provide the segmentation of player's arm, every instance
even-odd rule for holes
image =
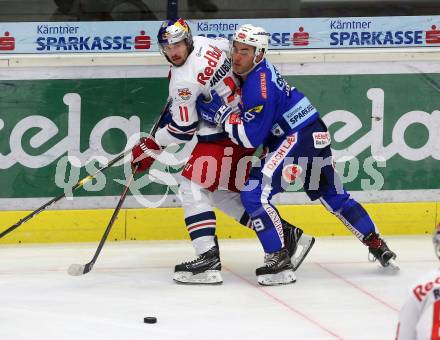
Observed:
[[[411,295],[405,302],[400,311],[399,316],[399,322],[397,327],[396,336],[396,340],[417,340],[416,326],[419,319],[420,312],[419,307],[420,309],[419,303],[416,302],[415,298]]]
[[[270,101],[252,96],[250,99],[249,96],[242,107],[240,104],[240,111],[238,116],[231,115],[228,119],[225,119],[222,125],[225,132],[227,132],[232,141],[237,144],[247,148],[256,148],[263,143],[271,129],[273,124],[274,110],[275,106],[271,105]]]
[[[138,172],[142,172],[149,169],[162,150],[162,147],[172,144],[186,143],[192,139],[198,125],[198,118],[195,106],[196,96],[192,94],[198,89],[192,89],[187,84],[177,85],[173,84],[172,89],[170,83],[170,96],[168,104],[166,108],[167,112],[164,117],[163,122],[160,123],[161,128],[156,132],[154,136],[143,137],[139,142],[132,150],[132,168],[138,165]]]
[[[242,95],[243,103],[239,112],[233,112],[233,109],[229,106],[219,97],[217,93],[213,92],[211,101],[206,102],[203,97],[199,97],[197,103],[197,107],[200,118],[214,124],[221,125],[233,142],[247,148],[256,148],[264,141],[272,127],[275,113],[275,103],[273,102],[274,96],[269,93],[267,88],[262,89],[258,82],[253,86],[248,86],[246,90]]]

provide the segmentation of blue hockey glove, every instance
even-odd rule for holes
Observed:
[[[211,93],[211,100],[208,102],[205,101],[203,94],[199,95],[196,102],[196,107],[199,117],[204,120],[213,124],[222,125],[226,119],[232,112],[232,108],[224,103],[223,99],[218,95],[216,91],[212,90]]]

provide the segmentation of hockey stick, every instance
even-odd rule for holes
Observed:
[[[125,199],[129,188],[138,169],[139,165],[136,165],[134,170],[129,179],[128,179],[121,196],[105,231],[101,239],[97,249],[91,261],[84,265],[78,264],[71,264],[68,269],[68,273],[73,276],[78,276],[83,275],[91,271],[103,247],[106,240],[115,221]]]
[[[66,192],[52,199],[29,214],[4,231],[0,233],[0,238],[5,236],[41,212],[47,209],[48,207],[66,197]],[[127,155],[131,153],[131,149],[121,154],[112,160],[105,166],[97,170],[94,174],[86,176],[86,177],[80,180],[73,186],[71,190],[72,192],[81,187],[87,182],[95,178],[99,173],[103,173],[107,169],[122,159]],[[167,110],[170,104],[168,100],[166,105],[162,111],[160,117],[153,126],[150,132],[151,137],[155,134],[167,112]]]
[[[0,238],[1,238],[8,234],[38,214],[63,198],[67,196],[65,192],[64,193],[52,199],[32,212],[30,213],[10,227],[1,233],[0,234]],[[72,192],[81,187],[87,182],[91,180],[96,177],[96,175],[103,172],[110,167],[123,158],[131,152],[131,150],[127,150],[126,152],[121,154],[108,163],[107,165],[97,170],[94,174],[86,176],[86,177],[78,181],[72,188]]]

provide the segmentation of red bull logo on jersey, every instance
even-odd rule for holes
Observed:
[[[180,97],[184,100],[189,100],[191,97],[192,93],[189,88],[180,88],[182,89],[178,89],[178,93],[179,97]]]
[[[198,73],[197,77],[197,81],[204,86],[209,79],[214,75],[215,68],[216,68],[218,64],[222,54],[222,51],[217,47],[212,45],[208,45],[211,47],[205,53],[203,57],[207,60],[207,65],[204,69],[203,72]]]

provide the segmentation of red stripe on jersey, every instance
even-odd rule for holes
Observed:
[[[433,310],[433,318],[432,331],[431,340],[439,340],[440,338],[440,300],[434,303]]]

